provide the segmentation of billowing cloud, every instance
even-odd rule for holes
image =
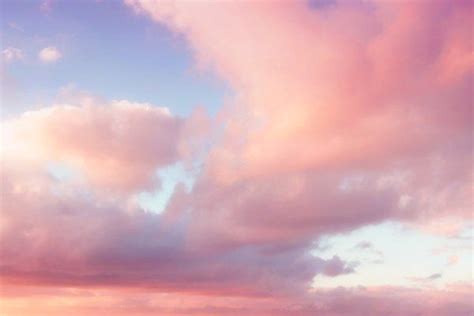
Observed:
[[[255,204],[249,211],[254,217],[248,221],[244,218],[234,220],[247,226],[255,225],[255,219],[269,217],[282,225],[300,220],[317,234],[321,227],[306,219],[344,212],[346,228],[389,218],[417,220],[428,222],[433,218],[442,223],[441,218],[470,217],[471,175],[471,110],[472,54],[468,44],[470,40],[468,3],[453,4],[449,2],[398,4],[374,3],[341,3],[321,9],[308,7],[307,3],[214,3],[162,2],[131,0],[126,2],[138,12],[143,12],[186,37],[196,52],[197,62],[214,70],[230,83],[236,92],[234,103],[222,116],[225,123],[225,134],[220,142],[211,152],[199,190],[208,183],[210,191],[231,192],[229,196],[199,191],[196,200],[219,197],[210,204],[233,216],[244,217],[246,212],[239,210]],[[283,203],[271,202],[266,191],[278,191],[274,183],[286,188],[285,192],[298,191],[294,199],[298,205],[287,205],[292,217],[284,212],[286,195],[275,194]],[[366,190],[366,195],[361,197],[368,218],[350,209],[358,206],[353,200],[346,206],[339,204],[349,195],[356,195]],[[225,207],[219,206],[234,197],[242,204]],[[325,225],[338,227],[344,223],[335,216],[333,221]],[[439,16],[446,22],[444,28],[439,27]]]
[[[0,253],[3,258],[0,267],[3,284],[18,284],[51,286],[100,287],[131,287],[169,292],[193,292],[209,294],[248,296],[289,295],[305,292],[315,274],[321,273],[332,276],[354,272],[352,263],[347,263],[337,257],[327,260],[312,256],[308,252],[292,248],[275,252],[260,246],[237,247],[225,249],[210,249],[194,246],[187,232],[191,223],[185,220],[170,224],[158,214],[144,212],[131,200],[104,199],[92,192],[85,186],[64,183],[39,170],[19,168],[4,165],[2,169],[2,218],[0,224]]]
[[[62,54],[56,47],[50,46],[44,48],[40,50],[38,54],[38,58],[44,63],[53,63],[57,61],[62,58]]]
[[[204,247],[193,234],[195,227],[205,220],[206,214],[196,214],[196,219],[183,214],[171,221],[168,213],[162,215],[145,212],[137,203],[134,193],[158,186],[155,170],[188,158],[196,141],[206,120],[203,113],[197,112],[187,119],[176,118],[165,108],[125,101],[100,101],[85,95],[76,94],[77,105],[61,104],[23,113],[20,117],[4,121],[2,125],[4,140],[2,148],[2,216],[0,228],[1,277],[4,284],[32,284],[52,286],[107,286],[153,288],[163,291],[183,291],[240,295],[260,295],[304,293],[317,273],[335,276],[354,272],[354,265],[337,257],[326,260],[311,255],[306,244],[275,251],[263,245],[251,244],[235,247]],[[51,173],[51,166],[64,166],[72,172],[72,180]],[[209,238],[204,244],[212,245],[212,233],[202,237]]]
[[[99,105],[96,101],[85,98],[75,105],[63,104],[25,113],[18,118],[7,120],[3,124],[5,142],[3,152],[3,158],[7,163],[18,164],[20,159],[24,163],[34,164],[59,163],[78,170],[88,182],[100,188],[133,191],[150,188],[153,184],[153,179],[156,168],[175,162],[178,158],[179,137],[183,124],[182,120],[172,116],[166,108],[155,107],[148,104],[141,104],[124,101],[115,101]]]

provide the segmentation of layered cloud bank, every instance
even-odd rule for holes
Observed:
[[[356,273],[359,262],[344,260],[342,255],[321,259],[310,252],[321,237],[391,220],[450,237],[472,222],[472,24],[471,2],[363,3],[302,2],[183,2],[126,0],[127,6],[185,37],[195,53],[197,66],[214,72],[231,85],[235,96],[214,122],[199,110],[189,117],[176,117],[166,108],[127,101],[107,101],[85,98],[32,111],[2,121],[1,177],[0,266],[3,296],[13,298],[1,304],[10,316],[26,312],[16,288],[30,289],[37,316],[58,314],[99,315],[103,309],[126,315],[243,315],[356,315],[379,314],[404,315],[467,315],[474,310],[471,285],[459,284],[441,289],[430,288],[418,289],[395,287],[321,290],[311,288],[314,276],[334,277]],[[136,194],[161,186],[157,171],[177,163],[202,166],[191,189],[179,183],[163,214],[143,211]],[[58,299],[58,304],[44,305],[35,295]],[[96,301],[97,294],[108,299],[103,302]]]
[[[448,316],[462,316],[469,315],[472,310],[472,305],[469,301],[472,289],[458,285],[442,291],[436,290],[431,291],[392,287],[365,289],[345,289],[321,290],[314,293],[309,297],[289,300],[285,298],[255,298],[212,296],[196,296],[183,293],[177,295],[170,293],[150,293],[146,294],[142,292],[95,289],[86,290],[68,289],[59,290],[53,289],[40,290],[32,288],[22,289],[22,297],[17,297],[14,289],[2,294],[11,298],[13,302],[2,306],[9,315],[23,315],[26,308],[22,307],[22,303],[34,304],[37,308],[34,315],[90,315],[99,315],[105,312],[120,315],[162,315],[170,316],[177,315],[195,315],[199,316],[218,315],[260,315],[264,316],[277,315],[287,315],[310,316],[314,315],[337,316],[356,316],[385,314],[399,316],[431,315]],[[45,297],[50,300],[47,305],[44,301]]]
[[[267,295],[274,293],[304,292],[304,286],[318,273],[334,276],[354,271],[352,265],[337,257],[327,260],[317,258],[296,248],[266,254],[256,245],[218,249],[203,247],[192,234],[199,221],[183,216],[176,218],[143,211],[136,202],[133,193],[148,186],[154,180],[156,168],[168,165],[183,157],[180,153],[180,137],[194,119],[183,120],[173,117],[166,109],[122,101],[103,104],[84,102],[78,105],[57,105],[49,108],[28,112],[18,118],[6,121],[2,127],[6,139],[2,148],[2,214],[0,242],[2,280],[8,284],[38,284],[58,286],[111,286],[149,288],[164,291],[183,291],[240,295]],[[67,166],[66,170],[57,168],[58,162]]]

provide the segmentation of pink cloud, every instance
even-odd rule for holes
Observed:
[[[309,252],[322,235],[342,232],[387,220],[397,220],[426,228],[434,222],[439,233],[471,220],[472,172],[472,112],[471,105],[472,61],[468,33],[470,3],[338,3],[318,10],[302,2],[276,2],[218,3],[126,1],[130,6],[185,36],[196,53],[198,67],[210,67],[232,86],[236,95],[231,105],[220,113],[218,120],[225,132],[215,139],[208,154],[202,159],[202,141],[212,129],[206,114],[198,110],[189,118],[177,118],[163,108],[123,101],[58,105],[26,113],[2,124],[5,142],[2,151],[2,217],[0,221],[0,273],[3,284],[48,287],[124,291],[103,304],[88,298],[70,298],[77,314],[97,314],[109,309],[118,314],[177,314],[336,315],[390,314],[395,315],[464,315],[472,311],[471,286],[431,290],[392,288],[310,290],[314,276],[321,273],[331,277],[356,272],[356,264],[337,256],[330,259],[317,258]],[[137,206],[134,193],[156,187],[156,169],[190,159],[203,160],[203,169],[191,191],[178,184],[164,214],[146,213]],[[128,289],[173,293],[176,304],[170,307],[163,298],[141,301],[128,297]],[[61,181],[48,174],[47,165],[58,161],[79,172],[80,179]],[[61,303],[55,310],[32,298],[41,314],[61,313]],[[180,298],[201,295],[181,307]],[[8,305],[14,315],[25,311]]]
[[[5,140],[4,156],[8,163],[17,164],[19,159],[35,165],[50,162],[64,163],[80,171],[92,185],[102,188],[121,191],[134,191],[151,187],[153,183],[154,173],[157,168],[173,163],[179,159],[180,134],[183,128],[183,120],[172,116],[167,109],[125,101],[115,101],[107,104],[86,103],[77,105],[58,105],[35,111],[27,112],[18,118],[4,122]]]
[[[134,202],[133,195],[111,198],[98,192],[87,183],[66,182],[55,179],[36,166],[18,163],[11,165],[5,160],[1,172],[2,217],[0,223],[0,272],[2,285],[49,286],[57,287],[70,286],[79,288],[108,287],[153,289],[157,291],[244,296],[272,296],[304,294],[316,274],[321,273],[333,276],[354,272],[352,263],[344,261],[338,257],[326,260],[310,255],[307,244],[283,249],[271,249],[257,244],[223,248],[202,246],[193,242],[194,236],[189,234],[194,224],[184,216],[172,222],[168,221],[159,214],[145,212]]]
[[[37,315],[100,315],[111,312],[115,315],[154,315],[158,312],[162,315],[195,315],[206,316],[211,314],[226,315],[238,315],[249,314],[258,316],[281,315],[309,315],[346,316],[380,314],[399,316],[431,315],[436,316],[467,316],[473,308],[471,297],[472,286],[460,284],[451,286],[444,290],[428,289],[414,289],[395,287],[369,288],[342,288],[327,290],[319,290],[299,299],[277,298],[197,296],[189,293],[178,294],[119,290],[111,288],[98,288],[87,290],[73,290],[66,288],[22,288],[20,294],[13,288],[3,289],[1,294],[5,297],[0,306],[1,310],[15,316],[33,313]]]
[[[354,213],[337,206],[348,193],[337,190],[352,178],[364,175],[358,191],[367,186],[367,195],[361,199],[367,204],[378,199],[381,191],[391,192],[392,200],[382,207],[372,206],[372,218],[354,217],[351,227],[387,218],[427,221],[440,216],[470,218],[471,172],[471,137],[472,114],[470,100],[472,76],[472,54],[468,45],[471,36],[465,29],[470,14],[465,13],[469,3],[453,3],[448,2],[400,4],[392,3],[339,3],[321,10],[311,9],[303,2],[199,4],[186,2],[160,2],[132,0],[126,2],[138,12],[142,12],[186,37],[195,51],[199,65],[213,69],[231,84],[236,94],[233,106],[221,114],[225,127],[224,139],[211,151],[202,183],[209,183],[209,191],[230,191],[232,196],[209,193],[199,185],[196,200],[204,200],[215,195],[217,199],[208,203],[221,210],[215,214],[231,213],[223,217],[245,216],[245,212],[237,209],[253,203],[266,184],[275,190],[275,180],[284,187],[304,188],[306,183],[329,177],[327,184],[318,186],[319,192],[334,192],[328,202],[335,204],[320,211],[316,205],[325,205],[325,196],[307,203],[307,207],[300,207],[308,190],[301,189],[295,199],[301,204],[289,206],[295,217],[280,216],[278,209],[282,204],[269,201],[268,196],[262,193],[261,202],[248,211],[255,215],[250,221],[235,219],[246,227],[267,214],[283,226],[292,219],[304,221],[315,214],[344,212],[349,219]],[[221,207],[222,203],[235,197],[244,205]],[[291,185],[293,178],[304,178],[303,184]],[[342,222],[335,218],[334,226]]]

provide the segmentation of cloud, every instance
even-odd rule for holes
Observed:
[[[470,104],[472,64],[469,42],[467,3],[436,2],[405,5],[381,3],[338,3],[323,8],[309,7],[303,2],[292,3],[200,4],[128,0],[127,4],[137,12],[146,14],[156,21],[183,35],[194,49],[198,65],[212,69],[231,85],[237,95],[222,115],[224,134],[212,149],[203,174],[191,199],[219,209],[216,213],[244,229],[234,233],[238,239],[250,238],[249,227],[261,232],[272,229],[267,222],[273,219],[280,233],[292,231],[289,226],[298,221],[307,224],[308,229],[299,229],[296,238],[317,237],[325,220],[325,227],[352,229],[370,223],[391,219],[428,225],[433,220],[445,229],[450,221],[461,223],[470,217],[471,176],[471,139],[472,113]],[[291,195],[271,196],[276,183],[294,193],[295,204],[285,204]],[[356,211],[358,203],[344,204],[346,197],[358,195],[365,206],[362,215]],[[438,22],[441,14],[447,26],[441,29]],[[318,181],[317,190],[305,189]],[[331,216],[343,212],[347,217]],[[249,212],[253,218],[244,218]],[[443,234],[441,227],[435,232]]]
[[[355,3],[255,2],[209,3],[127,0],[127,4],[188,39],[200,67],[212,69],[229,83],[236,94],[214,123],[199,109],[189,118],[174,117],[166,108],[128,101],[101,101],[79,94],[68,101],[26,113],[3,122],[5,144],[2,148],[2,217],[0,221],[0,275],[4,284],[61,288],[151,291],[185,296],[202,295],[182,307],[182,314],[343,315],[391,314],[396,315],[465,315],[472,311],[471,286],[441,289],[371,288],[321,290],[309,288],[316,274],[332,277],[356,273],[357,262],[347,262],[338,255],[326,260],[310,254],[316,239],[393,219],[424,228],[434,222],[445,228],[452,222],[463,223],[471,220],[472,170],[472,111],[470,102],[472,74],[469,3]],[[182,161],[202,166],[191,190],[179,183],[163,214],[144,212],[136,203],[137,192],[159,188],[156,170]],[[125,306],[124,314],[138,311],[173,313],[163,300],[137,301],[137,297],[110,305]],[[73,179],[63,180],[50,173],[51,164],[72,169]],[[40,51],[40,60],[51,63],[62,56],[53,46]],[[101,303],[93,302],[91,311],[103,310]],[[356,246],[364,251],[372,248],[370,242]]]
[[[129,192],[152,187],[156,168],[174,163],[178,158],[179,135],[183,125],[182,120],[171,115],[167,109],[145,104],[133,103],[126,100],[98,103],[86,97],[82,102],[74,104],[62,104],[24,113],[21,117],[3,122],[6,138],[3,153],[4,160],[14,164],[23,159],[23,163],[39,165],[51,162],[58,162],[77,170],[84,176],[86,181],[97,188],[121,192]]]
[[[339,316],[348,315],[365,315],[373,313],[380,314],[388,313],[392,315],[418,315],[422,314],[431,315],[461,315],[468,314],[473,310],[472,302],[468,302],[467,297],[469,290],[469,286],[465,287],[461,286],[454,286],[443,291],[431,290],[423,290],[404,288],[391,287],[352,289],[337,289],[325,292],[320,292],[320,302],[326,315],[335,315]]]
[[[355,250],[360,252],[364,252],[373,256],[377,258],[372,262],[378,263],[383,262],[384,255],[382,251],[378,250],[371,242],[367,241],[362,241],[357,244],[356,244],[352,250]]]
[[[441,273],[434,273],[426,277],[410,277],[409,279],[415,282],[420,283],[429,283],[437,280],[443,277],[443,274]]]
[[[355,248],[360,249],[371,249],[373,248],[373,244],[370,242],[366,241],[362,241],[358,243],[355,247]]]
[[[324,268],[323,273],[324,275],[329,276],[337,276],[343,274],[355,273],[354,267],[358,265],[358,262],[347,263],[343,261],[337,256],[333,256],[333,258],[329,261],[327,263]]]
[[[314,257],[307,252],[292,248],[275,252],[258,246],[237,247],[226,249],[208,249],[194,246],[187,233],[190,222],[184,221],[169,224],[158,214],[146,212],[140,209],[133,200],[113,199],[94,194],[87,185],[61,182],[36,168],[14,165],[4,161],[2,171],[2,215],[0,235],[0,253],[3,259],[0,268],[2,284],[50,286],[58,287],[69,286],[80,288],[97,287],[137,288],[168,292],[185,292],[212,295],[260,296],[304,294],[314,275],[321,273],[332,276],[353,272],[350,264],[337,257],[327,260]]]
[[[40,11],[47,14],[51,12],[53,4],[53,0],[42,0],[40,4]]]
[[[331,172],[317,172],[297,175],[292,174],[261,177],[224,185],[212,177],[203,177],[198,179],[191,193],[176,191],[169,205],[167,212],[179,217],[187,214],[185,209],[189,208],[193,211],[188,215],[193,223],[189,233],[193,235],[193,242],[205,247],[231,247],[241,244],[259,244],[277,248],[292,247],[296,245],[311,245],[313,241],[322,235],[346,231],[355,227],[369,223],[376,223],[392,216],[399,216],[400,211],[396,206],[397,192],[390,189],[378,187],[376,182],[369,182],[363,187],[347,191],[340,190],[338,186],[338,175]]]
[[[57,61],[62,58],[62,54],[56,47],[50,46],[51,47],[46,47],[40,50],[38,54],[38,58],[44,63],[53,63]]]
[[[19,60],[23,60],[24,58],[24,54],[22,50],[18,48],[12,47],[7,47],[9,48],[5,48],[2,52],[2,58],[5,63],[10,63]]]
[[[428,279],[433,280],[438,279],[442,277],[442,274],[440,273],[436,273],[431,275],[428,277]]]
[[[98,288],[87,290],[62,288],[50,289],[41,289],[35,288],[23,289],[23,294],[29,295],[27,300],[18,296],[16,287],[2,287],[2,310],[11,316],[31,314],[32,309],[36,315],[102,315],[104,311],[117,315],[163,315],[167,316],[178,315],[214,315],[235,316],[249,314],[257,316],[283,315],[293,315],[310,316],[314,315],[341,316],[355,316],[370,315],[375,313],[399,316],[431,315],[436,316],[462,316],[471,314],[473,306],[471,295],[472,287],[468,284],[450,285],[446,290],[428,289],[412,289],[400,287],[350,288],[326,289],[316,291],[305,297],[296,299],[284,297],[272,298],[250,297],[225,297],[194,295],[190,293],[161,293],[154,291],[126,291],[109,288]],[[30,304],[18,304],[18,302],[27,302]]]
[[[162,215],[143,211],[137,203],[135,193],[150,188],[158,188],[157,170],[189,156],[186,143],[200,133],[203,122],[203,113],[184,119],[175,117],[165,108],[127,101],[105,101],[80,93],[69,94],[69,98],[77,99],[75,104],[57,104],[42,109],[26,112],[20,116],[2,122],[3,137],[1,178],[2,216],[0,223],[0,254],[4,259],[0,265],[2,284],[25,284],[47,286],[70,286],[79,287],[102,286],[153,288],[164,291],[186,291],[207,294],[216,293],[243,296],[261,296],[304,293],[315,274],[322,273],[334,276],[352,272],[351,265],[337,257],[327,260],[312,256],[305,245],[283,249],[269,249],[266,245],[250,244],[227,248],[217,247],[203,247],[193,240],[194,225],[202,222],[205,218],[195,222],[182,213],[172,221],[169,213]],[[58,177],[50,172],[51,164],[73,170],[71,177]],[[214,234],[208,234],[202,238],[212,238]]]

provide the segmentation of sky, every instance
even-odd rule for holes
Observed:
[[[0,233],[0,315],[29,315],[297,315],[348,316],[371,315],[416,316],[465,316],[474,314],[473,286],[472,153],[473,6],[471,1],[339,1],[335,0],[283,1],[181,1],[127,0],[121,1],[1,0]]]

